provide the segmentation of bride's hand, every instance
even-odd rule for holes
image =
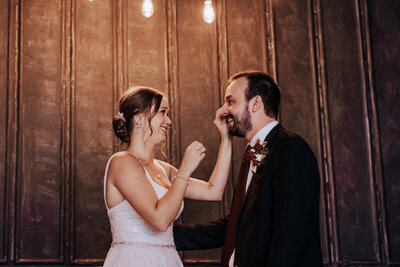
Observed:
[[[180,175],[184,176],[184,177],[188,178],[198,166],[205,156],[205,153],[206,149],[200,142],[196,141],[193,141],[187,148],[184,154],[179,171]]]
[[[226,121],[226,114],[223,114],[222,111],[222,107],[216,111],[215,121],[214,119],[214,124],[216,127],[222,139],[223,138],[231,138],[230,133],[229,135],[228,125]]]

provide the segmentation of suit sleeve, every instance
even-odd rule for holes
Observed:
[[[287,267],[292,266],[298,266],[308,245],[309,240],[315,231],[319,226],[319,195],[320,183],[318,167],[314,154],[304,140],[298,137],[283,140],[277,151],[277,156],[273,167],[275,171],[273,183],[274,197],[274,209],[273,236],[271,246],[269,252],[269,260],[267,266],[272,267],[283,266]]]
[[[185,250],[195,250],[208,249],[215,248],[223,246],[226,229],[229,219],[229,215],[219,220],[206,224],[182,225],[174,225],[173,231],[174,235],[174,240],[178,251]]]

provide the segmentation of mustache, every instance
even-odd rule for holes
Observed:
[[[234,121],[234,118],[232,114],[226,114],[225,116],[224,114],[224,119],[232,118]]]

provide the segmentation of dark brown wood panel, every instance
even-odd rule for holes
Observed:
[[[227,28],[228,48],[229,57],[228,58],[229,74],[232,75],[240,71],[251,69],[267,70],[265,30],[265,5],[264,1],[258,1],[238,0],[236,1],[226,1]]]
[[[191,1],[180,1],[177,9],[178,61],[179,67],[178,74],[180,111],[179,109],[180,123],[179,129],[173,129],[180,135],[181,149],[181,157],[189,144],[197,139],[207,148],[207,155],[193,175],[195,177],[206,179],[210,176],[216,161],[219,144],[219,138],[213,122],[216,110],[219,106],[219,87],[218,78],[216,22],[209,24],[203,21],[202,15],[203,5],[201,1],[189,0]],[[221,203],[192,201],[186,200],[184,212],[182,218],[184,223],[203,222],[209,222],[214,219],[219,218],[222,214]],[[209,252],[197,251],[184,253],[184,259],[208,259],[219,259],[219,251],[215,250]]]
[[[7,192],[5,187],[7,178],[6,173],[6,158],[7,136],[7,117],[8,113],[7,102],[7,87],[8,51],[8,26],[9,18],[8,14],[9,6],[7,0],[1,0],[0,3],[0,75],[0,106],[2,107],[0,110],[0,197],[0,248],[0,262],[4,260],[6,255],[6,246],[5,246],[7,239],[6,228],[6,200]]]
[[[264,29],[265,25],[265,20],[264,15],[265,9],[265,5],[263,1],[252,1],[241,0],[237,1],[226,1],[227,31],[228,69],[228,77],[238,72],[252,69],[263,70],[265,71],[267,67],[265,33]],[[230,184],[232,188],[236,185],[240,164],[247,141],[243,138],[239,138],[235,137],[233,140],[232,177]],[[226,81],[220,81],[226,86]],[[229,200],[232,200],[232,195],[229,195]]]
[[[73,142],[73,157],[72,161],[73,175],[72,179],[73,187],[73,194],[72,253],[74,261],[97,262],[103,260],[111,243],[111,234],[103,196],[103,180],[106,163],[113,151],[113,141],[112,118],[114,113],[113,100],[114,95],[113,90],[113,44],[113,1],[75,1],[74,16],[75,24],[75,41],[74,45],[75,57],[73,58],[75,87],[73,94],[72,136]]]
[[[360,261],[378,262],[378,238],[376,234],[376,221],[374,217],[374,201],[370,186],[370,179],[371,175],[368,162],[370,157],[367,147],[369,143],[366,121],[367,114],[363,104],[364,96],[364,73],[362,67],[362,57],[359,22],[357,18],[357,1],[322,1],[322,13],[324,25],[323,31],[325,42],[326,66],[328,75],[327,82],[329,117],[331,128],[332,145],[335,180],[337,216],[336,221],[338,225],[339,260],[356,262]],[[356,245],[356,243],[363,244],[362,246]]]
[[[311,25],[311,7],[308,1],[280,1],[273,5],[275,17],[275,38],[277,47],[276,52],[278,79],[282,92],[280,115],[280,121],[284,126],[300,135],[309,143],[317,158],[321,158],[321,151],[319,138],[320,134],[318,119],[318,98],[315,84],[314,73],[314,68],[312,44]]]
[[[60,163],[61,118],[60,109],[61,55],[60,51],[61,45],[61,1],[52,1],[41,0],[37,1],[22,1],[21,6],[21,30],[20,93],[20,104],[19,108],[20,116],[20,133],[18,163],[17,222],[17,249],[16,258],[20,261],[56,261],[61,260],[62,234],[61,201],[61,181],[63,180]]]
[[[400,69],[400,49],[398,45],[394,46],[392,44],[400,44],[400,37],[398,33],[400,28],[400,2],[394,0],[390,1],[368,1],[371,35],[371,47],[372,49],[376,98],[379,117],[378,115],[381,142],[374,146],[381,146],[385,202],[380,205],[386,205],[387,223],[387,239],[389,250],[390,262],[400,264],[400,201],[399,197],[400,193],[400,182],[399,178],[400,170],[400,129],[399,124],[400,104],[400,81],[399,77]]]
[[[319,119],[319,96],[317,90],[317,83],[315,71],[314,47],[313,43],[312,26],[313,21],[312,12],[312,7],[310,1],[280,1],[273,3],[276,49],[277,79],[281,87],[282,93],[280,113],[280,121],[284,127],[295,132],[304,138],[311,147],[318,160],[321,177],[321,207],[324,207],[325,201],[323,192],[324,188],[324,176],[321,153],[321,133]],[[328,263],[329,257],[329,249],[327,245],[328,234],[326,226],[327,219],[324,213],[325,208],[321,208],[321,235],[324,261]]]
[[[141,13],[142,1],[127,1],[127,33],[128,69],[128,86],[141,85],[153,87],[165,93],[168,87],[167,80],[167,34],[166,1],[153,1],[154,10],[154,14],[149,18],[144,17]]]

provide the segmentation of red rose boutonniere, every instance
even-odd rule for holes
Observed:
[[[250,162],[250,169],[255,173],[256,171],[258,166],[261,166],[263,161],[267,154],[268,154],[269,150],[266,146],[268,142],[266,141],[265,141],[261,144],[260,140],[258,138],[254,146],[249,149],[246,154],[246,159],[251,161]]]

